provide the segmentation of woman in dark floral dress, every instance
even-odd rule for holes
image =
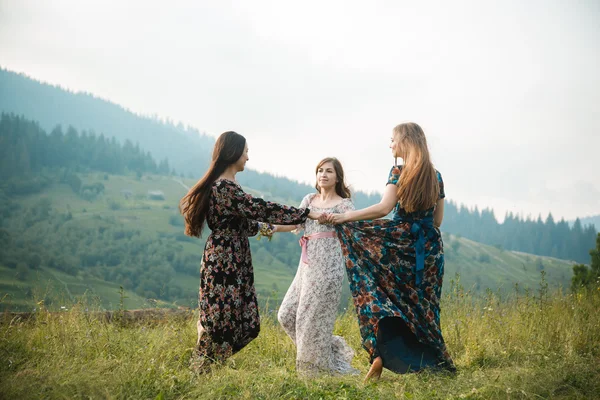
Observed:
[[[199,372],[204,371],[212,362],[224,360],[240,350],[258,336],[260,328],[259,315],[254,285],[254,277],[248,236],[257,235],[262,223],[289,225],[302,224],[307,217],[318,218],[319,214],[310,212],[309,208],[297,208],[280,205],[247,195],[235,180],[235,174],[243,170],[248,159],[248,147],[244,137],[234,132],[225,132],[217,140],[213,152],[211,165],[207,173],[188,193],[181,201],[180,206],[186,225],[185,231],[187,235],[201,237],[205,220],[211,231],[205,246],[200,272],[198,339],[196,351],[192,359],[192,367]]]
[[[383,198],[379,204],[363,209],[340,214],[323,215],[320,221],[338,224],[337,229],[341,242],[364,348],[369,352],[372,365],[366,379],[380,377],[383,367],[398,373],[414,372],[426,368],[454,370],[454,364],[446,348],[440,326],[440,300],[444,269],[443,243],[439,228],[443,218],[444,188],[441,175],[431,164],[424,132],[416,123],[405,123],[394,128],[390,147],[394,156],[404,159],[404,166],[394,166],[390,172]],[[388,215],[394,209],[393,219],[375,219]]]

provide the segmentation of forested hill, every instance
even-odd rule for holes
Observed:
[[[209,163],[215,139],[202,133],[195,128],[171,122],[134,114],[125,108],[87,93],[75,93],[60,87],[37,81],[21,74],[0,68],[0,111],[24,116],[37,121],[42,129],[48,132],[55,130],[57,125],[62,125],[63,133],[70,125],[76,130],[90,136],[104,135],[106,139],[114,138],[121,144],[131,142],[134,146],[138,145],[151,154],[155,160],[168,160],[170,168],[187,177],[198,178],[203,174]],[[257,172],[250,169],[239,175],[239,182],[261,191],[267,196],[275,196],[297,204],[307,193],[314,191],[314,187],[285,178]],[[360,192],[355,194],[357,206],[365,206],[379,201],[379,195],[369,195]]]
[[[39,122],[40,128],[57,136],[71,137],[76,130],[89,142],[93,136],[100,146],[122,144],[124,152],[141,148],[145,149],[144,158],[153,158],[157,168],[164,173],[167,169],[187,177],[197,178],[206,170],[215,138],[202,134],[194,128],[137,115],[120,106],[86,93],[74,93],[67,90],[31,79],[24,75],[0,69],[0,111],[21,115]],[[509,214],[500,225],[491,210],[468,209],[449,200],[445,209],[444,231],[500,248],[588,263],[589,259],[589,249],[594,247],[596,227],[587,225],[595,220],[575,221],[571,226],[563,220],[555,221],[552,215],[532,219]],[[248,170],[238,176],[241,184],[259,191],[267,198],[278,198],[289,204],[298,204],[305,194],[314,191],[314,187],[288,179]],[[353,195],[356,207],[361,208],[378,202],[381,195],[358,192]],[[23,148],[18,148],[14,156],[22,156]],[[60,123],[63,128],[55,128]],[[156,173],[150,169],[147,173]]]
[[[534,219],[529,217],[525,218],[508,212],[503,222],[499,224],[492,209],[484,209],[480,211],[476,206],[473,210],[449,201],[445,208],[443,230],[482,243],[509,250],[514,250],[532,254],[554,257],[569,260],[574,260],[581,263],[589,263],[589,251],[595,247],[596,229],[594,225],[585,225],[578,219],[571,225],[563,219],[556,222],[551,213],[544,219],[540,216]]]
[[[123,144],[127,139],[134,144],[138,143],[157,159],[168,158],[177,171],[191,172],[204,171],[211,154],[205,150],[212,147],[214,139],[190,127],[185,127],[181,124],[176,125],[153,118],[139,116],[120,106],[87,93],[75,93],[62,88],[37,81],[24,75],[0,69],[0,110],[31,118],[38,122],[45,131],[50,132],[58,125],[71,126],[80,131],[87,131],[92,134],[114,137]]]

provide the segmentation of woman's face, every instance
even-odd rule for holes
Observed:
[[[248,160],[249,162],[248,150],[248,146],[246,142],[243,154],[240,157],[237,161],[235,165],[237,166],[237,170],[240,171],[244,171],[245,165]]]
[[[337,175],[334,166],[332,162],[326,162],[318,168],[316,176],[318,185],[321,189],[325,189],[335,187],[337,180]]]
[[[402,157],[401,155],[401,151],[400,144],[398,140],[398,135],[396,135],[393,131],[391,138],[390,148],[392,152],[393,157]]]

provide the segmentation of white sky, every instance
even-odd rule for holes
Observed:
[[[155,114],[191,125],[214,136],[233,129],[247,137],[250,149],[250,167],[312,183],[316,163],[324,156],[335,156],[342,160],[352,187],[368,191],[381,191],[393,161],[388,145],[392,128],[400,122],[417,121],[427,134],[434,162],[444,177],[448,198],[471,206],[492,207],[500,220],[507,211],[544,218],[550,210],[556,219],[600,214],[600,178],[597,173],[600,148],[600,2],[592,0],[474,1],[306,1],[164,1],[0,0],[0,66],[51,83],[96,94],[141,114]]]

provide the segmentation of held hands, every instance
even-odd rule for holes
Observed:
[[[318,220],[319,224],[329,224],[329,218],[331,214],[326,213],[322,213]]]
[[[323,213],[318,220],[320,224],[331,224],[335,225],[347,222],[348,218],[349,217],[345,214],[347,213],[337,214],[331,214]]]
[[[311,211],[307,217],[311,219],[316,220],[321,224],[340,224],[348,221],[348,215],[345,213],[339,214],[327,213],[323,213]]]
[[[322,218],[323,213],[312,211],[310,211],[309,215],[308,213],[308,218],[314,220],[320,220],[321,216]]]

